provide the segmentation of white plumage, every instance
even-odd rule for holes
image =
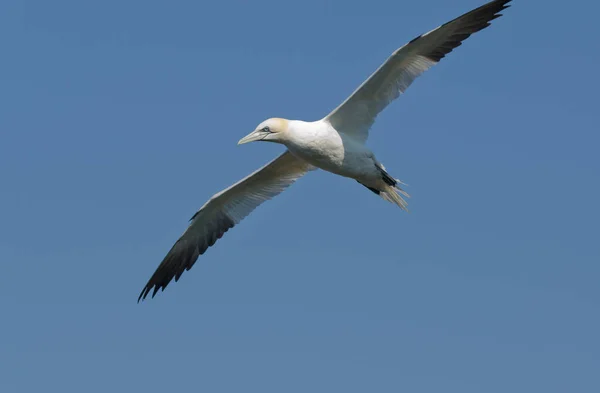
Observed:
[[[406,202],[402,196],[408,196],[400,187],[401,182],[388,174],[383,166],[365,145],[369,131],[377,116],[387,105],[405,91],[417,77],[437,63],[472,34],[490,25],[490,21],[500,16],[499,12],[508,7],[509,0],[495,0],[416,38],[397,50],[347,99],[323,119],[313,122],[274,118],[264,121],[251,133],[240,140],[239,144],[262,140],[284,144],[288,150],[277,158],[232,186],[214,195],[192,218],[189,226],[167,254],[140,294],[138,301],[146,297],[153,288],[153,297],[159,289],[164,290],[174,277],[176,282],[185,270],[189,270],[198,258],[228,230],[237,224],[259,205],[282,192],[307,172],[319,168],[346,177],[354,179],[383,198],[406,210]]]

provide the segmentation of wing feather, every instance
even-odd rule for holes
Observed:
[[[277,158],[245,178],[226,189],[216,194],[197,211],[191,219],[190,225],[169,251],[139,295],[138,301],[145,299],[152,289],[152,297],[160,290],[164,290],[174,277],[177,282],[185,270],[191,269],[197,259],[201,255],[228,231],[232,228],[261,204],[282,192],[307,172],[315,168],[294,156],[287,151]]]
[[[489,26],[491,21],[501,16],[500,11],[509,7],[510,0],[494,0],[430,31],[415,38],[405,45],[397,50],[356,90],[339,106],[330,113],[325,119],[331,123],[336,130],[353,136],[364,143],[367,139],[369,130],[379,113],[408,88],[417,77],[437,63],[472,34]]]

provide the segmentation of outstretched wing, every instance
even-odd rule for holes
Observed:
[[[508,7],[511,0],[495,0],[465,14],[429,32],[417,37],[396,51],[348,98],[325,118],[339,131],[354,136],[357,140],[366,141],[370,127],[374,122],[378,114],[410,86],[414,80],[424,72],[437,63],[472,34],[489,26],[491,21],[502,15],[498,13]]]
[[[177,281],[185,270],[189,270],[203,253],[227,232],[262,203],[281,193],[303,175],[315,168],[294,156],[287,151],[277,158],[245,178],[226,189],[216,194],[192,217],[190,225],[173,246],[156,270],[140,294],[138,301],[145,298],[153,288],[152,298],[160,288],[164,290],[173,278]]]

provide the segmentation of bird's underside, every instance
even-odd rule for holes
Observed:
[[[489,26],[491,21],[498,18],[511,0],[494,0],[430,31],[415,38],[397,50],[362,84],[340,105],[321,121],[327,124],[348,139],[362,145],[367,140],[370,129],[378,114],[407,89],[417,77],[436,64],[472,34]],[[229,230],[238,224],[259,205],[282,192],[302,176],[317,167],[287,150],[268,164],[226,189],[214,195],[193,216],[188,227],[166,255],[139,295],[138,302],[152,293],[152,298],[160,290],[164,290],[173,279],[177,282],[185,270],[189,270],[200,256]],[[374,193],[405,209],[407,205],[402,196],[408,196],[399,186],[400,182],[389,175],[380,162],[365,162],[364,166],[370,165],[375,167],[361,168],[374,175],[365,177],[342,175],[354,178]],[[281,143],[291,149],[293,143],[288,119],[270,119],[260,124],[257,129],[238,143],[244,143],[261,140]]]

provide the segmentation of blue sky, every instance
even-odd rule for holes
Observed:
[[[482,4],[484,0],[368,1],[130,1],[2,1],[0,5],[0,256],[0,306],[3,311],[0,344],[0,392],[101,392],[110,391],[305,392],[599,392],[600,318],[599,262],[600,179],[598,94],[598,4],[518,1],[490,28],[475,35],[415,83],[378,118],[368,143],[390,172],[410,185],[410,215],[378,198],[353,181],[322,172],[311,173],[274,200],[262,206],[200,258],[194,268],[153,300],[136,304],[138,293],[195,211],[212,195],[279,154],[284,148],[271,144],[235,145],[263,119],[274,116],[316,121],[338,105],[394,50],[412,38]]]

